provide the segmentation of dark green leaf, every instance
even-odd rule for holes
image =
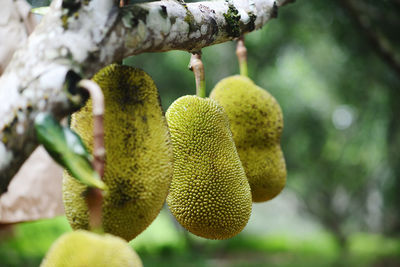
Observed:
[[[93,168],[91,164],[92,158],[91,154],[87,150],[80,137],[73,131],[67,127],[61,126],[49,113],[40,113],[36,116],[35,123],[36,135],[39,141],[55,161],[62,166],[75,178],[82,183],[90,186],[99,188],[104,190],[106,186],[100,179],[99,175]]]

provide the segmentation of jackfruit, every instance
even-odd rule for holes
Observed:
[[[171,184],[167,202],[171,212],[182,226],[194,234],[208,239],[226,239],[236,235],[244,228],[250,218],[252,206],[250,188],[232,138],[228,119],[222,108],[212,99],[193,96],[183,96],[174,102],[167,111],[166,116],[171,135],[174,155],[174,175]]]
[[[102,211],[102,224],[105,232],[121,237],[129,241],[143,231],[158,215],[166,198],[173,173],[173,156],[170,136],[156,87],[150,76],[141,70],[126,66],[116,65],[110,65],[99,71],[93,79],[102,89],[105,100],[105,111],[104,118],[106,159],[103,179],[108,188],[104,197]],[[88,209],[85,199],[87,187],[73,179],[68,173],[64,171],[63,190],[63,199],[67,218],[73,229],[89,229],[89,222]],[[79,111],[72,115],[71,126],[81,137],[92,154],[93,146],[93,136],[92,101],[89,99],[85,106]]]
[[[238,75],[226,78],[220,81],[211,92],[210,97],[216,100],[224,109],[229,119],[231,129],[238,153],[246,173],[251,189],[253,202],[261,202],[269,200],[278,195],[284,187],[286,182],[286,167],[284,158],[280,143],[281,136],[283,129],[283,117],[281,109],[277,101],[271,94],[254,84],[252,80],[244,76]]]
[[[47,253],[40,266],[43,267],[118,267],[124,266],[129,267],[142,267],[142,263],[139,257],[126,241],[118,237],[108,234],[101,235],[82,230],[66,233],[56,240]]]

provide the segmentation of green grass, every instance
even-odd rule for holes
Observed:
[[[64,217],[57,217],[57,218],[26,223],[22,223],[13,228],[13,237],[6,237],[0,240],[0,266],[37,266],[52,243],[64,232],[71,231],[68,223]]]
[[[293,266],[300,267],[317,266],[322,267],[335,266],[355,266],[363,267],[379,265],[380,266],[400,266],[400,239],[389,238],[378,235],[363,233],[352,234],[349,238],[347,249],[340,248],[333,235],[321,233],[303,238],[293,237],[281,234],[262,236],[239,235],[229,240],[219,241],[202,239],[189,234],[174,226],[167,211],[163,210],[155,222],[138,237],[130,243],[143,260],[145,266],[185,266],[202,267],[221,266],[246,267],[250,266],[289,267]],[[14,236],[0,239],[0,266],[8,267],[21,266],[38,266],[51,244],[62,234],[71,230],[64,216],[52,219],[20,224],[14,228]]]

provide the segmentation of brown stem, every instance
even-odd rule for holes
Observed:
[[[93,110],[92,108],[93,118],[93,154],[94,158],[93,163],[93,167],[99,174],[102,180],[104,173],[105,158],[104,135],[104,126],[103,122],[104,108],[104,97],[101,88],[94,82],[90,80],[81,80],[78,84],[79,87],[86,89],[89,93],[92,100]],[[103,191],[97,188],[89,188],[86,196],[86,200],[89,210],[89,223],[92,230],[102,229],[102,213]]]
[[[240,74],[247,77],[248,76],[247,57],[247,50],[244,41],[244,36],[243,36],[239,38],[237,42],[236,53],[239,63],[240,70]]]
[[[203,98],[206,97],[205,77],[204,70],[204,66],[201,59],[201,52],[195,52],[194,54],[193,52],[190,60],[189,69],[192,70],[195,76],[196,88],[196,95]]]
[[[94,231],[98,231],[102,232],[102,211],[103,195],[103,191],[97,188],[93,187],[89,187],[86,196],[86,202],[88,206],[89,212],[89,222],[90,230]]]
[[[88,91],[90,95],[92,100],[93,110],[93,142],[93,154],[94,158],[93,165],[94,169],[99,173],[100,177],[103,177],[104,173],[105,158],[104,137],[104,127],[103,123],[104,107],[104,97],[101,88],[94,82],[90,80],[81,80],[78,84],[78,86],[84,88]]]

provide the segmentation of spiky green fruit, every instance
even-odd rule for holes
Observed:
[[[261,202],[269,200],[278,195],[284,187],[286,182],[286,167],[284,158],[280,143],[283,127],[283,117],[281,109],[278,103],[273,96],[266,91],[254,84],[252,80],[244,76],[235,75],[221,80],[215,87],[209,97],[216,100],[224,109],[230,121],[230,126],[236,146],[238,152],[251,188],[253,202]]]
[[[104,175],[103,179],[108,188],[103,201],[103,215],[102,222],[104,231],[123,238],[129,241],[143,231],[158,215],[164,203],[172,177],[173,169],[173,156],[169,132],[161,106],[157,89],[151,77],[142,70],[120,65],[110,65],[97,73],[93,79],[102,89],[105,99],[105,113],[104,118],[106,159]],[[66,215],[73,229],[88,229],[89,225],[88,209],[85,198],[86,187],[70,177],[68,173],[64,173],[63,196]],[[82,138],[87,147],[92,151],[93,147],[93,134],[92,103],[90,99],[83,108],[72,116],[71,126]]]
[[[251,214],[251,199],[250,188],[232,138],[228,119],[222,108],[214,100],[195,96],[185,96],[176,100],[168,109],[166,115],[171,134],[174,156],[174,175],[167,200],[170,210],[182,226],[194,234],[211,239],[226,239],[236,235],[245,227]]]
[[[139,257],[126,241],[118,237],[109,234],[101,235],[79,229],[78,231],[67,233],[61,236],[51,247],[40,266],[43,267],[122,267],[142,267],[142,263]]]

